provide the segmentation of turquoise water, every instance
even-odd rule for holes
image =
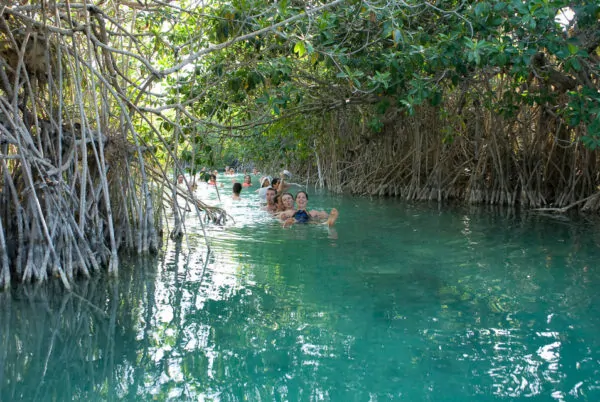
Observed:
[[[0,401],[53,400],[375,401],[600,400],[600,269],[600,227],[596,221],[476,207],[440,207],[436,204],[408,204],[395,200],[333,196],[310,191],[309,207],[341,210],[335,229],[312,225],[298,225],[285,229],[257,207],[256,193],[243,189],[241,202],[230,201],[230,178],[224,178],[220,204],[232,215],[224,227],[209,226],[211,253],[207,254],[199,225],[188,215],[185,222],[190,235],[180,243],[169,243],[159,258],[123,260],[119,281],[107,281],[102,276],[78,283],[73,294],[61,293],[58,285],[22,288],[0,296]],[[208,203],[218,203],[215,189],[201,185],[197,194]]]

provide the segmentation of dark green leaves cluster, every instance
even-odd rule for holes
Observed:
[[[506,116],[513,116],[522,105],[550,105],[570,126],[585,125],[589,135],[582,140],[590,148],[597,148],[600,131],[598,120],[598,43],[599,6],[596,1],[583,0],[574,5],[566,0],[514,0],[413,2],[349,1],[310,14],[310,8],[322,7],[326,2],[306,3],[287,0],[275,2],[238,0],[216,3],[190,14],[187,24],[179,24],[169,35],[170,47],[191,52],[213,44],[225,43],[243,35],[250,35],[247,40],[237,42],[220,51],[207,54],[187,76],[170,86],[173,101],[186,103],[193,115],[214,129],[205,131],[219,134],[212,141],[220,141],[221,136],[249,137],[254,144],[263,137],[267,152],[278,155],[286,141],[296,144],[310,143],[319,133],[305,121],[349,103],[373,105],[369,126],[374,132],[382,129],[381,117],[392,108],[411,115],[419,105],[426,103],[441,107],[456,90],[486,82],[480,104]],[[499,96],[495,92],[495,81],[504,81],[504,92]],[[274,27],[257,37],[250,33],[268,27]],[[288,119],[286,124],[273,124],[280,118]],[[259,158],[258,154],[249,152],[247,158]],[[568,14],[572,20],[556,18]],[[301,14],[287,23],[276,25]],[[243,154],[246,148],[235,150]]]

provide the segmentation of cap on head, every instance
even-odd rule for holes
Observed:
[[[263,187],[266,180],[270,181],[269,182],[269,186],[271,184],[272,180],[273,179],[269,176],[265,176],[261,178],[260,182],[260,186]]]

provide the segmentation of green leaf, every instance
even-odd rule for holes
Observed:
[[[302,41],[300,41],[296,43],[294,47],[294,53],[298,54],[298,57],[303,57],[306,52],[306,47],[304,42]]]
[[[474,11],[476,16],[486,16],[490,11],[490,4],[484,1],[485,2],[479,2],[475,7]]]
[[[265,92],[262,96],[256,99],[256,103],[261,104],[265,104],[269,103],[270,98],[268,94],[268,93]]]
[[[393,26],[392,22],[388,20],[389,21],[384,22],[383,25],[382,35],[384,38],[388,38],[391,35],[393,35]]]
[[[578,50],[578,47],[576,45],[569,43],[567,46],[570,54],[573,55],[577,54]]]
[[[504,10],[507,6],[508,5],[504,2],[500,1],[494,5],[493,9],[498,12]]]
[[[599,145],[598,138],[593,136],[583,136],[582,135],[581,140],[585,147],[591,150],[595,150],[598,146]]]
[[[383,126],[383,122],[377,118],[372,118],[374,119],[370,120],[368,124],[371,129],[375,132],[379,132],[382,130]]]
[[[392,35],[394,43],[397,46],[399,42],[404,42],[404,39],[400,30],[399,29],[395,29]]]
[[[569,55],[568,51],[563,48],[556,52],[556,56],[561,59],[566,59]]]
[[[314,49],[311,43],[312,42],[306,41],[305,44],[306,53],[310,54],[314,52]]]
[[[386,90],[388,88],[391,81],[391,76],[390,72],[386,72],[382,73],[378,71],[376,73],[375,71],[375,76],[373,77],[373,81],[378,84],[383,86]]]
[[[571,59],[569,65],[576,71],[581,71],[581,67],[582,69],[580,62],[576,59]]]
[[[568,124],[573,127],[577,126],[580,123],[581,119],[579,114],[577,114],[570,117],[569,122]]]
[[[442,93],[436,90],[432,93],[430,100],[430,104],[433,106],[438,106],[442,101]]]

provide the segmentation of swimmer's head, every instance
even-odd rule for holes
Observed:
[[[303,191],[299,191],[296,195],[296,198],[295,198],[297,205],[299,209],[305,209],[307,204],[308,198],[308,197],[307,193]]]
[[[268,204],[272,204],[274,201],[275,196],[276,194],[276,190],[272,188],[268,188],[266,192],[266,199]]]
[[[262,178],[260,183],[262,188],[267,187],[271,185],[271,178],[267,176],[266,176]]]
[[[234,194],[238,195],[240,194],[242,190],[242,186],[241,183],[237,183],[237,182],[233,184],[233,188],[232,190]]]
[[[303,194],[306,200],[308,200],[308,196],[306,192],[304,191],[298,191],[298,193],[296,195],[296,201],[298,197],[298,195]]]
[[[282,202],[286,210],[289,209],[293,209],[294,205],[294,197],[289,193],[287,192],[281,195]]]

